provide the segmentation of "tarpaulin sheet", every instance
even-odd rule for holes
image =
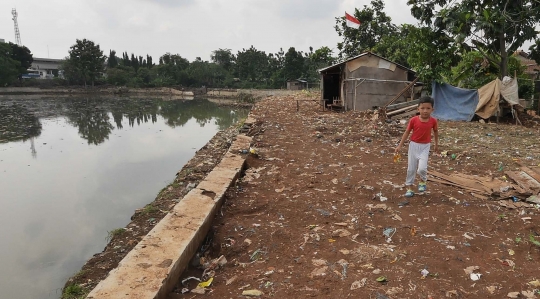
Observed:
[[[476,109],[476,114],[480,117],[486,119],[492,117],[498,110],[499,106],[500,90],[501,82],[498,78],[485,85],[478,90],[479,96],[479,102]]]
[[[501,95],[503,96],[506,101],[512,105],[519,105],[518,86],[517,80],[518,79],[514,78],[507,77],[507,76],[503,78],[500,90]]]
[[[432,94],[435,101],[433,116],[438,119],[442,120],[465,121],[471,121],[475,113],[479,100],[478,91],[459,88],[446,84],[440,84],[433,81],[432,88]]]

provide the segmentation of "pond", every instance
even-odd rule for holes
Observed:
[[[64,282],[79,270],[92,255],[101,252],[105,246],[108,231],[127,225],[134,211],[153,201],[158,192],[174,179],[175,175],[190,158],[220,130],[224,129],[246,117],[249,110],[220,106],[205,99],[168,101],[157,99],[105,98],[48,98],[19,100],[0,98],[0,217],[2,221],[0,228],[0,292],[2,298],[19,299],[59,298]]]

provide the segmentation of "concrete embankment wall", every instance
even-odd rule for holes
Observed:
[[[204,239],[211,226],[214,216],[221,206],[225,192],[239,176],[245,163],[245,155],[238,154],[241,150],[249,148],[252,138],[239,134],[221,161],[196,188],[192,189],[124,258],[117,267],[110,272],[107,278],[99,283],[88,295],[87,299],[115,299],[119,298],[156,299],[166,298],[172,290],[191,259]],[[255,121],[249,117],[244,124],[251,124]]]
[[[123,88],[104,88],[96,87],[94,88],[90,87],[86,89],[84,88],[47,88],[25,87],[5,87],[0,89],[0,94],[102,94],[106,95],[117,94],[124,94],[128,95],[132,94],[165,95],[165,94],[179,96],[194,96],[195,92],[191,90],[186,90],[186,91],[173,88]]]
[[[297,90],[273,89],[207,89],[207,96],[214,97],[232,98],[236,98],[239,94],[243,93],[247,94],[251,94],[256,97],[281,96],[285,96],[294,94],[300,92]]]

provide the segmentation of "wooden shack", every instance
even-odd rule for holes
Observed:
[[[405,67],[373,53],[366,52],[342,62],[319,70],[321,77],[321,100],[327,105],[337,106],[347,110],[366,110],[384,106],[391,101],[403,91],[416,77],[415,72]],[[415,97],[411,92],[406,92],[393,103],[403,102]]]
[[[290,90],[301,90],[308,89],[308,83],[306,80],[302,79],[296,79],[292,80],[288,80],[287,83],[287,89]]]

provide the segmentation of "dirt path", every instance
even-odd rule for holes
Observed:
[[[342,113],[322,112],[315,102],[303,101],[297,113],[295,99],[308,97],[299,95],[280,98],[270,98],[258,103],[252,112],[258,122],[252,132],[259,157],[249,157],[246,176],[230,191],[221,212],[214,221],[213,232],[193,264],[204,264],[223,255],[228,261],[222,268],[206,271],[204,279],[214,276],[205,296],[181,291],[194,289],[198,282],[193,279],[179,284],[170,298],[238,298],[243,292],[262,293],[261,297],[288,298],[506,298],[509,293],[522,292],[521,296],[529,296],[540,289],[540,248],[530,240],[530,236],[540,241],[540,206],[512,209],[500,206],[499,201],[477,199],[465,190],[437,183],[428,183],[428,192],[407,200],[403,197],[406,166],[405,149],[402,161],[393,163],[393,150],[405,128],[404,124],[376,119],[368,113],[352,112]],[[539,166],[540,154],[538,145],[539,129],[508,125],[441,122],[440,127],[440,151],[449,151],[447,156],[430,156],[430,169],[449,174],[455,172],[503,179],[503,171],[516,169],[518,161],[531,166]],[[194,265],[184,273],[182,280],[190,276],[201,278],[204,271]]]

